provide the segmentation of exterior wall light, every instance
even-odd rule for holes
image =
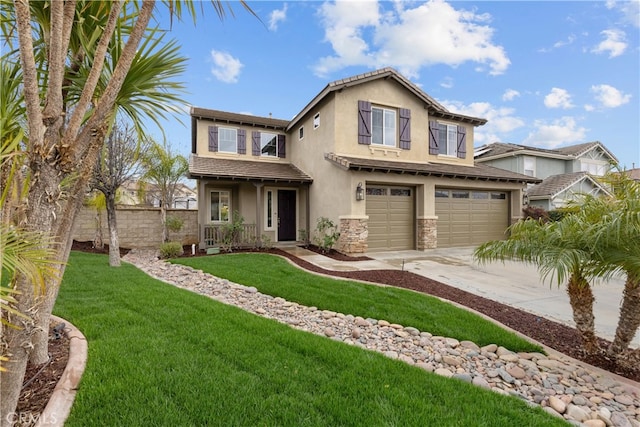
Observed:
[[[364,200],[365,196],[364,189],[361,182],[359,182],[356,188],[356,199],[357,201],[361,201]]]
[[[523,192],[522,201],[523,206],[528,206],[529,204],[529,198],[528,194]]]

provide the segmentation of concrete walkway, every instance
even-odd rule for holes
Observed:
[[[516,262],[494,263],[479,265],[473,261],[473,247],[438,249],[423,251],[402,251],[374,252],[366,254],[372,261],[355,261],[341,262],[298,247],[280,248],[327,270],[348,271],[379,269],[403,269],[492,300],[506,304],[573,327],[572,312],[566,292],[566,285],[559,286],[555,283],[543,282],[535,267]],[[624,283],[623,277],[603,283],[597,283],[592,287],[596,299],[594,307],[596,334],[611,341],[615,334]],[[640,334],[637,333],[630,347],[640,348]]]

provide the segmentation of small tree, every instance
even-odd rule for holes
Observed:
[[[145,151],[148,145],[146,138],[139,142],[135,129],[126,123],[120,122],[115,125],[106,139],[101,151],[98,161],[94,170],[91,186],[95,189],[100,191],[104,196],[104,207],[107,212],[109,235],[109,265],[115,267],[120,266],[119,239],[117,228],[116,208],[118,189],[126,182],[138,174],[140,168],[139,153]]]
[[[140,179],[144,184],[148,183],[154,186],[157,190],[161,211],[162,235],[162,242],[168,241],[168,235],[166,214],[167,208],[173,204],[174,196],[180,180],[183,179],[188,171],[188,161],[184,156],[174,153],[166,141],[163,143],[152,142],[149,148],[141,157],[141,163],[143,172]],[[143,186],[143,192],[146,191]]]

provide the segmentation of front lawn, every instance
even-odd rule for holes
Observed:
[[[75,324],[87,337],[89,349],[88,361],[67,426],[117,425],[128,426],[391,426],[561,426],[565,423],[518,399],[499,395],[456,380],[443,378],[381,355],[293,329],[284,325],[155,280],[125,262],[121,268],[109,268],[107,256],[72,252],[54,312]]]
[[[436,298],[403,289],[387,287],[329,278],[310,273],[294,266],[284,259],[274,255],[255,253],[239,253],[209,257],[180,258],[172,261],[199,269],[211,274],[242,284],[255,287],[262,293],[279,297],[308,306],[359,316],[385,320],[443,336],[472,341],[481,346],[494,343],[505,347],[513,351],[542,352],[541,348],[498,326],[492,322]]]

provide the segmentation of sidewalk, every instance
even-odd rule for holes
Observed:
[[[374,252],[366,254],[372,261],[355,261],[341,262],[299,247],[283,247],[282,249],[306,261],[328,270],[341,271],[352,271],[378,269],[403,269],[492,300],[574,327],[571,307],[565,290],[566,286],[542,281],[535,267],[516,262],[492,263],[480,266],[472,260],[473,247],[437,249],[422,251],[400,251]],[[604,283],[598,283],[593,286],[593,292],[596,299],[594,307],[596,334],[611,341],[615,334],[624,283],[624,279],[620,278]],[[640,333],[636,335],[630,347],[640,348]]]

